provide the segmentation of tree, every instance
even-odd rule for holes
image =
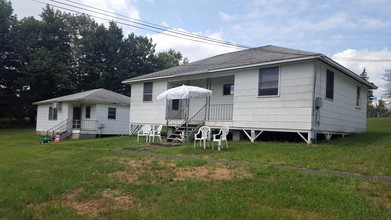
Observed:
[[[391,98],[391,69],[386,69],[383,75],[383,79],[385,82],[385,88],[386,92],[385,95],[387,98]]]
[[[137,36],[132,33],[125,37],[121,28],[114,22],[110,22],[108,27],[98,24],[87,15],[76,15],[59,11],[47,6],[41,14],[41,20],[30,17],[18,21],[13,12],[11,4],[5,0],[0,0],[0,117],[12,117],[23,118],[27,116],[34,120],[36,113],[32,103],[37,101],[97,88],[105,88],[126,95],[130,95],[130,87],[121,83],[123,80],[189,62],[186,58],[182,60],[182,54],[173,50],[155,54],[155,45],[149,37]]]
[[[367,89],[367,109],[368,111],[373,110],[373,105],[372,103],[374,99],[373,91],[371,89]],[[369,80],[369,77],[367,73],[365,68],[364,68],[362,73],[360,75],[361,78],[367,81]]]
[[[16,16],[13,15],[13,11],[11,3],[4,0],[0,0],[0,118],[23,117],[24,113],[22,108],[18,107],[18,104],[20,104],[20,93],[23,87],[20,79],[22,74],[19,69],[21,63],[20,58],[17,53],[16,44],[12,35],[12,28],[16,25],[17,21]]]
[[[385,101],[383,99],[379,99],[376,107],[376,111],[380,117],[384,117],[382,116],[385,115],[388,111],[386,107],[385,106]]]
[[[184,59],[182,55],[179,51],[172,50],[174,49],[170,49],[167,51],[157,53],[156,60],[157,58],[156,65],[156,71],[157,71],[170,68],[177,66],[181,65],[179,64],[184,64],[188,63],[188,59],[185,57]]]

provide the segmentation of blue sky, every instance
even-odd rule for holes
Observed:
[[[358,74],[366,67],[370,80],[381,88],[374,92],[376,96],[381,97],[383,84],[382,75],[385,69],[391,68],[391,0],[359,0],[355,1],[345,0],[333,0],[329,1],[313,0],[272,0],[243,0],[239,1],[227,0],[200,0],[194,1],[172,0],[80,0],[79,2],[110,11],[179,30],[197,34],[253,47],[261,46],[270,44],[280,46],[322,53],[330,57]],[[157,45],[158,52],[172,48],[180,52],[192,61],[227,52],[234,51],[238,49],[198,43],[171,37],[158,33],[149,32],[124,26],[124,33],[134,32],[139,35],[145,35],[152,38]],[[26,16],[37,16],[41,11],[43,5],[30,0],[10,0],[19,19]],[[41,0],[49,3],[51,0]]]

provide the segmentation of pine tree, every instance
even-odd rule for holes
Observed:
[[[368,89],[367,92],[367,109],[369,110],[373,109],[373,107],[372,103],[374,99],[373,91],[370,89]],[[360,75],[361,78],[367,81],[369,80],[369,77],[366,71],[366,68],[364,68],[362,73]]]

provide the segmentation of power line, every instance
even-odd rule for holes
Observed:
[[[344,57],[332,56],[332,59],[343,61],[360,62],[391,62],[391,59],[375,59],[359,58],[354,58]]]
[[[235,44],[231,42],[221,40],[203,36],[201,35],[194,34],[187,32],[166,27],[161,25],[155,24],[151,22],[145,21],[139,19],[131,18],[127,16],[112,12],[95,7],[84,4],[70,0],[66,0],[64,1],[70,2],[74,4],[79,5],[108,13],[124,18],[129,19],[131,20],[126,20],[133,23],[134,23],[143,25],[149,27],[155,28],[161,30],[184,35],[191,37],[194,37],[206,40],[210,40],[214,42],[226,44],[229,44],[233,46],[244,48],[251,48],[253,47],[239,44]],[[51,1],[66,5],[73,7],[73,5],[69,5],[58,1],[56,0],[49,0]]]
[[[112,21],[114,19],[125,21],[127,23],[116,21],[116,23],[131,27],[145,30],[154,32],[173,37],[189,40],[197,42],[227,47],[234,48],[250,48],[249,46],[239,45],[234,44],[229,42],[219,40],[197,35],[181,31],[171,30],[173,29],[159,27],[155,27],[152,25],[147,25],[140,22],[135,22],[128,19],[130,18],[125,19],[116,17],[110,14],[100,12],[73,5],[68,4],[60,2],[53,0],[49,0],[66,6],[66,7],[57,5],[37,0],[32,0],[42,4],[47,4],[53,7],[57,8],[76,13],[86,14],[86,15],[108,21]],[[79,10],[87,11],[91,13],[96,13],[105,17],[102,17],[83,12]],[[99,9],[103,11],[105,10]],[[108,17],[112,19],[108,19]]]

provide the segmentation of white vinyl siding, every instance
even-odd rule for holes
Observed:
[[[166,124],[165,118],[166,104],[166,100],[150,102],[146,103],[143,100],[143,82],[132,84],[132,94],[130,108],[130,124]],[[167,90],[167,81],[153,81],[153,87],[154,95],[152,98],[152,100],[156,99],[156,96],[163,92]]]
[[[61,122],[68,118],[68,108],[69,104],[67,103],[63,103],[62,106],[61,110],[57,110],[57,120],[50,120],[48,119],[49,111],[49,107],[51,107],[51,104],[41,104],[37,106],[37,114],[36,131],[42,132],[46,131]]]
[[[233,125],[239,127],[263,129],[284,130],[311,130],[311,125],[313,78],[313,67],[312,62],[307,62],[303,63],[299,63],[283,65],[279,66],[280,72],[279,77],[280,83],[279,96],[271,96],[266,98],[262,96],[258,96],[258,85],[259,69],[254,69],[242,70],[235,75],[235,88],[233,118]]]
[[[129,106],[115,105],[101,104],[97,104],[96,107],[96,120],[97,120],[99,124],[103,124],[104,126],[102,130],[101,129],[101,134],[112,135],[123,135],[128,134],[129,128]],[[108,118],[108,109],[109,109],[112,108],[116,110],[115,119],[116,120]]]
[[[317,81],[315,93],[316,93],[316,97],[322,97],[323,99],[322,107],[319,109],[320,113],[319,130],[321,132],[335,132],[358,133],[365,132],[366,128],[366,99],[361,99],[361,108],[356,108],[357,94],[357,82],[353,80],[349,77],[336,70],[332,69],[334,73],[334,96],[332,100],[326,97],[327,70],[332,68],[318,63],[317,69]],[[360,86],[364,88],[364,85]]]

